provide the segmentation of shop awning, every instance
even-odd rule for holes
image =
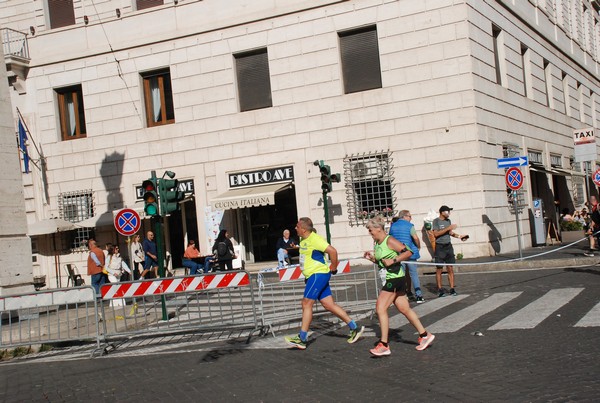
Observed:
[[[551,169],[553,175],[564,176],[571,176],[571,173],[568,171],[561,169],[553,167]]]
[[[76,223],[79,227],[92,228],[104,226],[109,225],[113,225],[114,221],[112,212],[105,212],[97,215],[81,221]]]
[[[76,223],[77,227],[96,228],[94,227],[110,226],[108,225],[114,226],[114,218],[119,211],[125,208],[131,209],[135,211],[139,214],[142,219],[145,218],[144,205],[144,201],[138,201],[131,206],[127,206],[116,210],[111,211],[107,211],[82,221]]]
[[[63,220],[59,218],[54,218],[50,219],[45,219],[29,224],[28,223],[28,228],[27,235],[32,236],[36,236],[40,235],[51,234],[63,231],[68,231],[77,228],[76,224]]]
[[[530,163],[530,170],[534,171],[553,175],[564,176],[578,176],[585,177],[586,175],[580,172],[555,167],[547,168],[543,165],[538,163]]]
[[[230,190],[214,198],[210,203],[212,208],[218,210],[222,210],[252,207],[264,205],[273,205],[275,202],[275,194],[280,191],[290,187],[292,182],[287,182],[247,188],[235,189]]]
[[[550,174],[554,174],[553,173],[550,169],[547,169],[544,165],[536,163],[530,163],[529,166],[530,170],[542,173]]]

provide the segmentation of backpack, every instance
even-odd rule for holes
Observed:
[[[219,242],[217,245],[217,253],[219,257],[224,257],[228,254],[228,250],[227,245],[225,242]]]

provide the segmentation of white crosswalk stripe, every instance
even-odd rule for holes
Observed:
[[[497,293],[455,313],[448,316],[441,320],[436,322],[432,325],[426,326],[427,330],[435,334],[438,333],[449,333],[457,331],[470,323],[519,296],[522,292],[508,292],[504,293]]]
[[[596,304],[582,319],[573,326],[577,327],[591,327],[600,326],[600,303]]]
[[[418,305],[412,308],[417,314],[421,318],[431,313],[436,311],[467,298],[470,295],[462,295],[462,294],[455,297],[438,298],[426,302],[426,303]],[[390,318],[389,323],[390,328],[397,328],[405,325],[409,323],[405,316],[401,314],[399,314]],[[390,314],[393,311],[397,312],[395,307],[390,308]]]
[[[529,304],[525,307],[492,326],[488,330],[513,329],[531,329],[535,327],[545,319],[561,307],[569,302],[583,290],[583,288],[569,288],[565,289],[557,289],[551,290],[543,296]]]

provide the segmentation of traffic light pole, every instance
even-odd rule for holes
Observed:
[[[159,277],[165,277],[164,257],[163,248],[163,240],[161,218],[160,214],[157,214],[153,217],[155,220],[154,230],[157,247],[158,271]],[[162,312],[162,320],[168,320],[168,314],[166,308],[166,300],[163,294],[161,298]],[[158,180],[156,175],[156,171],[152,170],[151,173],[151,180],[154,185],[155,191],[158,191]],[[155,201],[158,207],[158,200]]]
[[[155,231],[157,243],[158,272],[159,277],[161,278],[165,277],[164,257],[163,252],[163,246],[162,225],[161,221],[163,217],[157,216],[155,223]],[[162,314],[162,320],[168,320],[168,315],[166,307],[166,300],[164,294],[161,296]]]
[[[325,222],[326,236],[327,241],[330,245],[331,241],[331,238],[329,220],[329,213],[328,202],[327,193],[324,189],[321,196],[323,197],[324,215]]]

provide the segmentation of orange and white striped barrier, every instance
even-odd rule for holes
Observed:
[[[281,268],[278,272],[280,281],[286,281],[295,280],[303,278],[302,271],[299,265],[294,265],[286,268]],[[339,261],[337,267],[337,274],[350,273],[350,264],[349,260]],[[333,271],[333,266],[329,268]]]
[[[191,276],[171,278],[165,278],[132,282],[128,283],[116,283],[103,285],[101,289],[102,299],[122,298],[187,292],[201,290],[242,286],[250,285],[249,275],[245,272],[236,272],[234,273],[229,273],[209,274],[201,276]]]

